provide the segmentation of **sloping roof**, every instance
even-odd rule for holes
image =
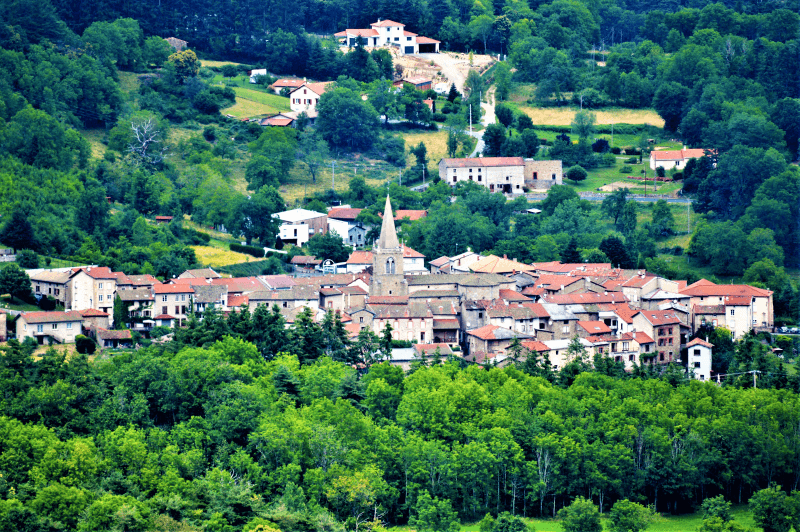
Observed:
[[[408,296],[370,296],[367,302],[371,305],[407,305],[409,301]]]
[[[96,334],[99,340],[132,340],[132,334],[130,330],[114,330],[98,329]]]
[[[734,285],[716,284],[702,278],[701,280],[688,286],[679,292],[682,294],[687,294],[691,296],[744,296],[769,297],[773,292],[747,285]]]
[[[457,298],[461,296],[457,290],[420,290],[413,293],[409,294],[409,298],[413,299],[418,298],[430,299],[453,298]]]
[[[600,309],[604,311],[609,311],[613,312],[623,321],[629,324],[633,323],[633,317],[638,311],[631,309],[627,303],[623,303],[619,304],[604,304],[600,305]]]
[[[721,315],[725,314],[725,305],[694,305],[692,309],[693,313],[696,314]]]
[[[116,294],[120,299],[120,300],[125,302],[132,301],[150,301],[154,299],[154,289],[147,287],[149,288],[140,288],[128,290],[119,290]]]
[[[333,208],[328,211],[328,217],[334,219],[352,221],[356,219],[363,210],[359,208]]]
[[[153,286],[153,290],[155,294],[171,294],[178,293],[183,294],[190,293],[194,293],[194,287],[188,284],[163,284],[157,284]]]
[[[390,249],[399,248],[400,246],[397,236],[390,202],[390,198],[387,194],[379,241],[378,239],[377,247],[381,249]]]
[[[691,347],[695,345],[700,345],[709,348],[713,348],[713,344],[703,340],[698,337],[693,339],[685,345],[687,346],[685,347]]]
[[[285,289],[293,287],[297,284],[291,276],[283,274],[278,274],[276,275],[266,275],[258,276],[258,279],[269,288],[274,289]]]
[[[612,265],[609,263],[567,263],[565,264],[558,261],[551,261],[553,262],[535,263],[531,264],[536,268],[537,271],[561,274],[567,274],[571,272],[592,272],[612,270]]]
[[[406,31],[404,29],[403,34],[405,36],[417,36],[418,34],[412,32]]]
[[[421,354],[431,355],[435,352],[438,347],[441,355],[448,355],[453,354],[453,352],[449,345],[445,343],[433,343],[429,344],[414,344],[413,349]]]
[[[350,273],[348,274],[328,274],[320,276],[304,277],[299,277],[294,279],[296,285],[315,286],[344,286],[352,283],[359,279],[368,284],[369,284],[370,276],[364,272],[357,274]]]
[[[64,284],[69,280],[70,272],[64,271],[55,271],[45,270],[34,273],[29,273],[29,278],[33,281],[46,282],[60,284]]]
[[[360,28],[356,29],[349,28],[341,32],[338,32],[334,35],[337,37],[353,36],[364,37],[375,37],[379,36],[379,32],[377,30]]]
[[[383,27],[398,26],[402,27],[406,26],[404,24],[387,19],[385,20],[380,20],[379,18],[378,22],[370,24],[370,26],[375,27]]]
[[[533,340],[529,341],[524,341],[520,344],[525,348],[531,351],[540,352],[545,352],[550,350],[547,345],[537,340]]]
[[[273,217],[276,217],[285,222],[298,222],[323,216],[327,214],[305,209],[293,209],[273,214]]]
[[[194,302],[199,303],[207,303],[205,304],[215,303],[221,300],[223,295],[227,292],[227,287],[223,285],[209,285],[207,286],[198,286],[194,287],[195,291],[194,298]]]
[[[534,282],[536,287],[543,287],[551,290],[555,289],[560,290],[562,286],[565,287],[583,280],[583,277],[578,277],[563,275],[549,274],[545,274],[539,276]]]
[[[432,83],[432,80],[428,78],[420,76],[414,76],[412,77],[404,77],[402,80],[403,82],[408,83],[415,85],[419,85]],[[411,35],[416,35],[415,33]]]
[[[150,274],[144,274],[142,275],[128,275],[128,278],[133,286],[152,286],[160,281]]]
[[[512,260],[507,259],[504,255],[502,258],[494,255],[490,255],[477,261],[470,266],[471,270],[477,273],[509,273],[522,270],[529,271],[535,269],[528,265]]]
[[[394,217],[395,221],[399,221],[407,218],[411,221],[415,221],[427,216],[427,210],[410,210],[398,209]]]
[[[270,117],[267,117],[260,120],[259,124],[263,126],[284,127],[291,125],[294,119],[288,117],[282,116],[274,116]]]
[[[485,340],[504,340],[513,339],[514,337],[521,338],[530,338],[530,335],[520,333],[501,327],[493,325],[485,325],[485,326],[475,329],[467,331],[466,334]]]
[[[447,168],[484,167],[513,166],[524,166],[524,159],[521,157],[478,157],[474,158],[448,158],[442,159],[443,165]]]
[[[160,314],[156,316],[153,318],[156,320],[172,320],[176,319],[176,318],[168,314]]]
[[[530,309],[534,312],[537,317],[542,318],[549,318],[550,315],[544,306],[540,303],[522,303],[522,305]]]
[[[95,309],[86,309],[78,311],[80,315],[84,318],[103,317],[108,317],[109,315],[108,313]]]
[[[27,323],[32,324],[82,321],[83,317],[78,311],[43,311],[39,312],[22,312],[20,315]]]
[[[208,268],[196,269],[192,269],[186,270],[182,275],[186,277],[199,278],[209,279],[218,278],[222,277],[210,267]]]
[[[635,314],[636,315],[641,314],[654,326],[677,324],[681,323],[674,311],[668,310],[660,310],[656,311],[650,310],[642,310]]]
[[[604,322],[598,321],[578,321],[577,324],[589,333],[593,335],[597,335],[609,333],[612,331]]]
[[[361,251],[357,250],[353,251],[346,262],[346,264],[372,264],[373,260],[373,253],[369,251]]]
[[[457,273],[459,274],[439,275],[414,275],[407,278],[409,286],[431,285],[432,286],[443,284],[454,284],[464,286],[495,286],[501,284],[512,283],[513,281],[501,275],[489,273]]]
[[[237,308],[243,305],[249,305],[249,295],[245,294],[240,295],[232,295],[228,297],[228,308]]]
[[[423,302],[413,302],[406,305],[377,305],[369,304],[369,307],[376,312],[375,319],[391,319],[428,318],[432,317],[428,306]]]
[[[530,301],[530,298],[514,290],[508,289],[500,289],[499,294],[500,298],[509,301],[523,301],[525,302]]]
[[[449,329],[451,330],[456,329],[460,329],[460,322],[456,319],[444,319],[434,318],[433,321],[433,329]]]
[[[636,342],[640,344],[653,343],[654,343],[654,341],[650,336],[643,332],[635,332],[634,335]]]
[[[403,258],[424,258],[425,256],[417,251],[403,244],[402,248]]]
[[[418,36],[416,40],[417,44],[436,44],[442,42],[437,40],[430,38],[422,36]]]
[[[236,278],[221,278],[212,280],[212,284],[221,286],[222,285],[227,286],[229,292],[236,293],[252,292],[262,290],[267,286],[256,277],[238,277]]]
[[[275,81],[270,87],[273,88],[283,88],[287,87],[292,88],[296,88],[301,86],[306,82],[302,79],[281,78]]]
[[[291,264],[310,265],[316,265],[321,264],[322,261],[314,256],[297,255],[291,258]]]
[[[700,158],[705,156],[705,149],[683,149],[681,150],[655,150],[650,153],[654,160],[681,160],[693,158]]]
[[[446,264],[450,261],[450,258],[446,256],[442,256],[430,262],[429,264],[436,267],[440,267]]]
[[[487,310],[488,317],[510,317],[515,320],[531,319],[539,317],[537,312],[533,309],[526,305],[517,303],[508,304],[504,304],[502,300],[497,300],[492,302],[491,306]]]
[[[109,267],[87,267],[85,268],[77,268],[73,269],[73,273],[77,274],[77,273],[82,271],[91,277],[95,279],[115,279],[116,277]]]

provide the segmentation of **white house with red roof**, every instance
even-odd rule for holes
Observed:
[[[718,322],[716,326],[723,326],[729,329],[737,339],[743,336],[752,329],[761,330],[772,330],[774,323],[773,291],[746,285],[734,285],[716,284],[704,278],[681,290],[680,294],[690,296],[689,304],[692,309],[701,308],[700,312],[704,312],[706,307],[714,307],[725,306],[725,322]]]
[[[666,170],[674,168],[679,170],[684,168],[690,159],[704,158],[706,149],[683,149],[679,150],[653,150],[650,154],[650,167],[653,171],[660,166]]]
[[[171,326],[174,324],[180,326],[187,317],[191,309],[191,304],[195,291],[192,285],[187,282],[179,284],[160,284],[154,285],[153,289],[155,301],[154,306],[155,319],[158,325]],[[192,281],[196,280],[205,283],[205,279],[186,279],[186,281]]]
[[[689,370],[693,372],[694,378],[703,381],[711,380],[712,368],[712,358],[713,344],[699,338],[695,338],[686,344],[688,351],[688,362],[687,366]]]
[[[298,113],[304,112],[311,118],[316,118],[316,107],[322,94],[329,88],[332,82],[322,82],[314,83],[304,82],[302,85],[295,89],[289,94],[291,111]]]
[[[93,308],[111,314],[113,310],[114,298],[117,288],[117,280],[120,272],[113,272],[107,267],[87,267],[74,269],[67,284],[65,303],[65,310],[83,310]]]
[[[372,23],[368,29],[346,29],[333,35],[339,38],[343,38],[346,47],[355,47],[360,39],[364,46],[373,48],[383,46],[393,46],[400,55],[426,53],[438,53],[440,41],[422,36],[405,30],[405,25],[395,21],[379,19],[376,23]]]
[[[38,343],[47,345],[51,344],[74,343],[76,336],[82,333],[83,316],[77,311],[53,311],[51,312],[22,312],[19,316],[16,323],[17,333],[17,339],[22,342],[27,338],[34,338]]]

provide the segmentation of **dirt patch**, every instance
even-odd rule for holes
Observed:
[[[601,191],[608,192],[612,192],[617,189],[626,188],[631,189],[640,185],[636,182],[630,182],[618,181],[613,183],[603,186],[598,189]]]

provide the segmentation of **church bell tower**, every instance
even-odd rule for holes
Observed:
[[[370,295],[377,296],[408,296],[408,289],[403,270],[403,250],[398,240],[389,197],[387,196],[379,241],[373,245],[373,271],[370,288]]]

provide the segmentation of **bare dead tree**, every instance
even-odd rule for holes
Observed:
[[[128,151],[137,159],[141,162],[153,165],[161,163],[167,154],[168,148],[163,141],[163,136],[156,121],[152,117],[145,120],[132,121],[131,126],[135,139],[128,147]]]

